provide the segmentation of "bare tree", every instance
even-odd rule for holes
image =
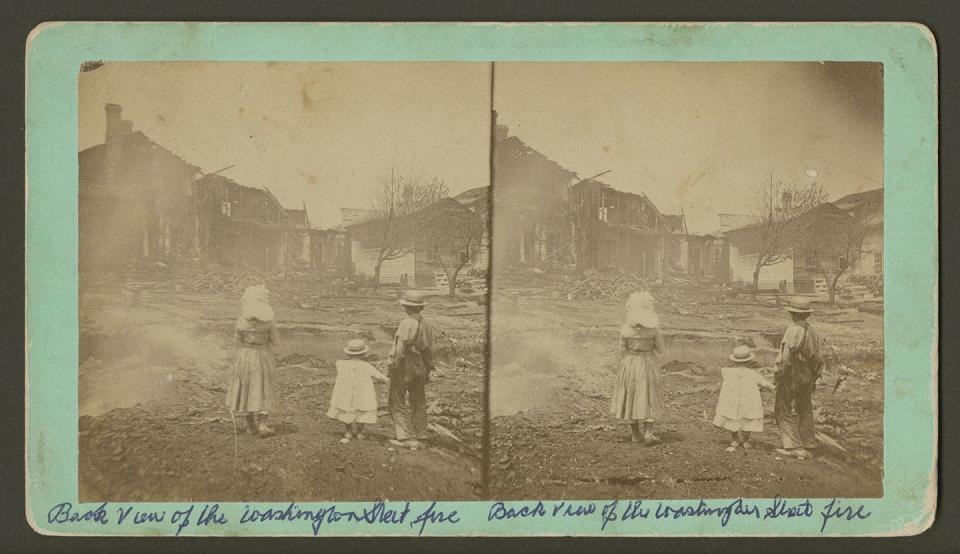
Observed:
[[[753,224],[757,234],[757,258],[753,275],[753,284],[754,296],[759,290],[759,274],[763,267],[779,264],[792,257],[794,250],[800,243],[803,222],[800,217],[825,201],[827,196],[820,186],[815,183],[805,187],[784,184],[783,182],[774,183],[771,175],[770,185],[762,193],[753,214]]]
[[[486,229],[486,215],[482,213],[474,213],[453,199],[445,199],[426,210],[423,225],[419,233],[432,260],[440,265],[448,280],[448,295],[455,298],[457,281],[462,270],[477,259]]]
[[[443,181],[437,178],[425,183],[416,181],[398,174],[392,169],[390,175],[383,183],[374,200],[372,210],[372,219],[376,224],[375,228],[376,242],[378,251],[374,278],[375,286],[379,286],[382,266],[385,261],[396,259],[408,254],[414,248],[415,222],[411,221],[411,215],[449,194]]]
[[[837,285],[841,277],[861,254],[862,247],[865,237],[873,227],[865,221],[854,217],[837,209],[832,210],[821,210],[805,224],[801,249],[805,256],[823,276],[828,285],[830,303],[834,305]]]

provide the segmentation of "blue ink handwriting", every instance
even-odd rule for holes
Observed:
[[[183,510],[174,511],[171,518],[171,523],[178,525],[176,535],[179,536],[183,529],[187,527],[190,523],[190,516],[194,510],[194,505],[190,505],[189,507]]]
[[[842,507],[838,499],[834,498],[826,506],[821,512],[822,522],[820,531],[823,533],[830,519],[844,519],[847,521],[860,520],[864,520],[870,517],[873,513],[869,512],[864,513],[865,506],[861,503],[855,509],[853,505]]]
[[[238,518],[234,507],[217,503],[181,505],[179,509],[155,510],[137,510],[137,504],[111,505],[105,502],[95,506],[62,502],[49,509],[46,521],[51,524],[118,525],[147,525],[168,524],[178,536],[191,527],[206,528],[231,524],[246,525],[268,524],[273,522],[310,523],[314,537],[319,535],[322,527],[344,523],[356,523],[378,526],[403,525],[421,536],[431,530],[431,526],[455,526],[461,523],[461,513],[435,501],[414,516],[409,502],[390,505],[383,501],[362,505],[354,510],[339,510],[335,504],[307,508],[292,502],[285,507],[269,508],[245,504]],[[612,532],[617,533],[617,522],[711,518],[726,528],[733,517],[760,520],[820,520],[820,533],[824,533],[831,523],[864,521],[873,515],[864,504],[845,504],[835,498],[829,501],[788,500],[777,494],[771,501],[738,499],[731,501],[708,502],[702,499],[695,503],[660,501],[655,505],[649,500],[615,500],[604,503],[559,501],[491,502],[486,515],[488,522],[505,522],[528,519],[565,518],[599,518],[602,532],[613,523]],[[109,513],[116,513],[116,518],[110,521]]]
[[[565,502],[560,502],[553,505],[552,516],[571,517],[579,517],[591,515],[596,512],[596,506],[594,503],[580,504],[568,504]]]
[[[686,517],[698,517],[715,516],[720,518],[721,527],[726,527],[730,519],[734,515],[752,516],[758,519],[760,518],[760,510],[756,505],[745,503],[742,499],[738,499],[724,506],[714,507],[708,506],[705,501],[701,499],[696,507],[687,506],[675,507],[668,504],[659,503],[655,511],[655,519],[678,519]]]
[[[213,504],[212,506],[208,504],[204,506],[196,522],[196,526],[205,526],[211,524],[221,525],[226,524],[228,520],[225,514],[219,512],[220,507],[219,504]]]
[[[409,524],[412,527],[419,523],[420,527],[417,535],[422,535],[425,528],[428,523],[438,524],[447,523],[456,524],[460,522],[460,518],[458,512],[454,510],[447,513],[435,510],[437,502],[433,501],[427,509],[415,518],[415,520]]]
[[[73,512],[73,503],[67,502],[63,502],[55,506],[48,511],[47,517],[48,523],[55,523],[59,524],[92,521],[104,525],[108,524],[107,511],[106,512],[107,503],[100,504],[97,508],[83,512]]]
[[[492,504],[488,513],[488,521],[532,517],[541,517],[546,515],[546,511],[542,501],[538,501],[536,505],[531,506],[525,505],[519,508],[507,507],[504,502],[499,501]],[[556,507],[553,514],[556,515]]]
[[[268,509],[264,510],[256,509],[246,505],[239,521],[241,524],[258,523],[273,521],[291,521],[306,520],[311,522],[314,536],[318,535],[323,523],[332,524],[342,520],[372,524],[402,524],[405,520],[410,511],[410,504],[405,502],[403,510],[388,509],[383,501],[379,501],[369,508],[358,511],[338,511],[335,505],[314,510],[302,509],[295,503],[290,503],[285,510]]]
[[[804,518],[808,518],[813,516],[814,512],[813,506],[808,498],[793,507],[778,494],[773,500],[772,506],[766,508],[764,512],[763,519],[788,518],[793,518],[797,517]]]

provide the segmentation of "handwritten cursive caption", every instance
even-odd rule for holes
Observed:
[[[414,509],[410,503],[388,503],[379,501],[351,509],[342,509],[333,504],[322,506],[291,503],[282,508],[253,505],[188,504],[163,510],[142,510],[135,505],[102,503],[93,507],[62,502],[49,509],[46,520],[51,525],[79,524],[89,530],[119,526],[151,527],[178,535],[189,529],[200,534],[202,529],[228,528],[258,528],[280,523],[304,524],[317,537],[325,528],[336,534],[334,529],[349,524],[384,530],[390,533],[439,534],[466,524],[455,502],[444,506],[432,501],[426,508]],[[494,533],[510,522],[557,519],[589,521],[603,532],[636,532],[635,525],[648,521],[711,519],[724,529],[734,519],[776,523],[787,520],[810,521],[823,533],[830,527],[868,519],[871,515],[864,505],[833,499],[829,501],[787,500],[778,496],[770,500],[751,500],[679,502],[628,500],[601,502],[538,501],[532,502],[493,502],[488,505],[486,520],[479,523]]]

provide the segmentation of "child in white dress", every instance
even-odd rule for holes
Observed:
[[[749,441],[751,432],[762,432],[764,412],[759,387],[769,390],[774,390],[774,386],[748,365],[756,358],[748,346],[737,346],[728,358],[736,365],[720,368],[723,380],[713,424],[731,432],[732,439],[727,451],[732,453],[740,444],[746,449],[752,448]]]
[[[390,379],[361,358],[370,350],[362,339],[349,340],[344,351],[350,358],[336,361],[337,377],[331,395],[328,417],[339,420],[345,424],[345,435],[339,442],[346,443],[355,437],[359,440],[363,440],[363,429],[365,424],[377,422],[377,402],[373,379],[386,383]]]

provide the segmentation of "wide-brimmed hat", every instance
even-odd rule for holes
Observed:
[[[241,298],[241,311],[243,319],[256,319],[262,321],[272,321],[274,318],[274,312],[268,301],[269,292],[263,284],[246,287]]]
[[[749,362],[756,358],[755,354],[751,351],[750,346],[742,345],[734,348],[729,357],[730,360],[739,363]]]
[[[357,356],[362,355],[369,352],[369,348],[363,339],[353,339],[347,342],[347,346],[342,350],[347,354],[351,356]]]
[[[792,298],[789,304],[784,309],[793,313],[811,313],[815,310],[812,309],[810,300],[803,298]]]
[[[424,299],[425,297],[424,293],[416,291],[406,291],[400,299],[399,302],[401,305],[415,307],[422,307],[427,305]]]
[[[659,326],[659,318],[653,309],[653,303],[654,299],[650,293],[646,291],[639,291],[631,294],[627,301],[626,306],[627,313],[626,318],[626,324],[633,326],[641,326],[647,328],[655,328]]]

